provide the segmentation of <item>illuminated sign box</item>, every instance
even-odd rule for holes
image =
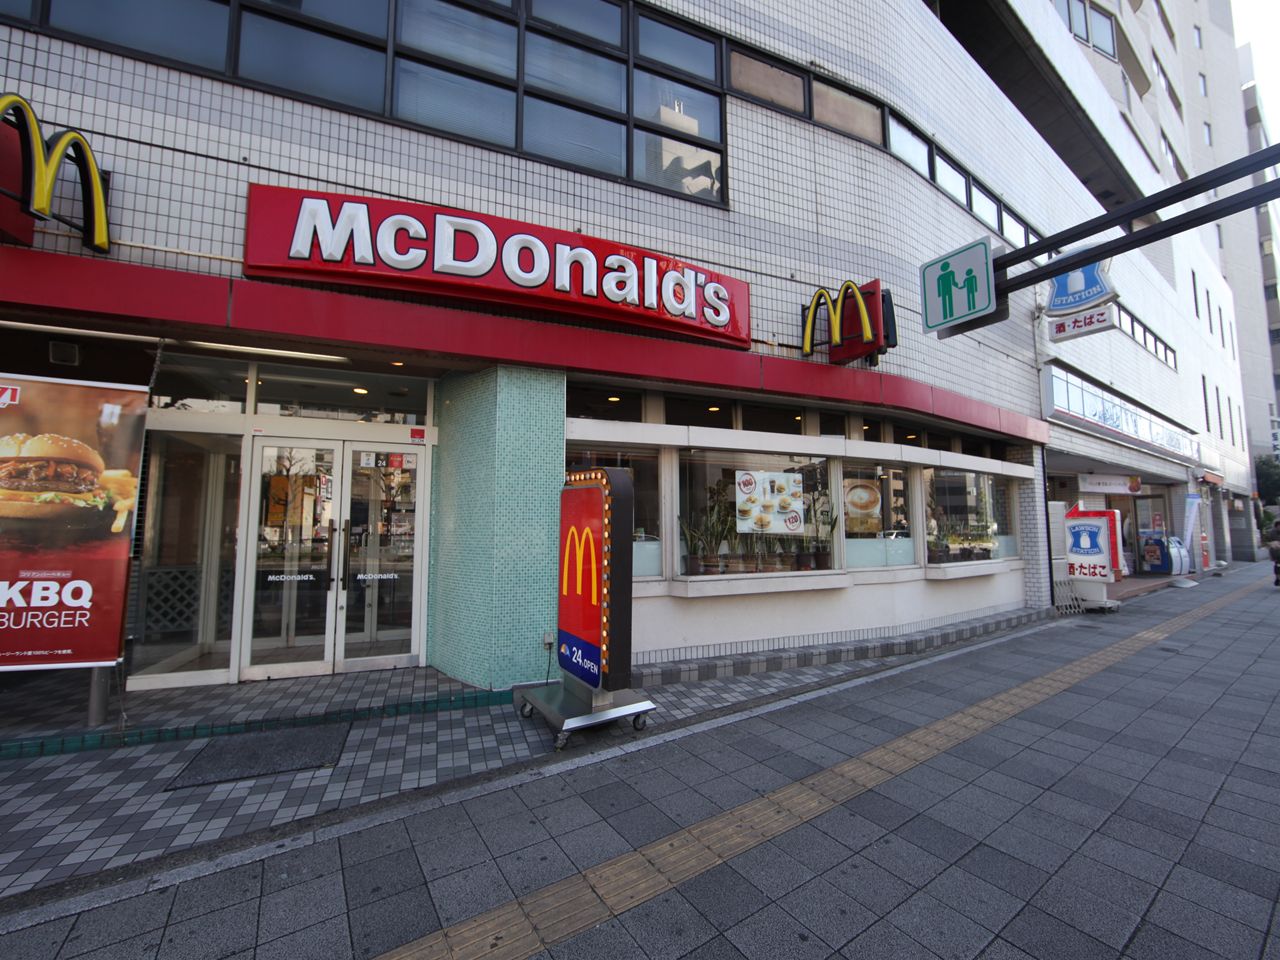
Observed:
[[[672,257],[572,232],[401,200],[341,195],[252,184],[249,189],[244,265],[246,275],[356,284],[454,296],[580,315],[631,326],[646,327],[741,348],[750,348],[749,291],[746,283]]]
[[[626,470],[598,468],[568,473],[560,502],[557,663],[567,673],[593,689],[625,690],[630,684],[632,555],[631,545],[632,481]],[[621,531],[622,545],[615,549],[616,532]],[[614,516],[618,517],[622,525],[615,531]]]

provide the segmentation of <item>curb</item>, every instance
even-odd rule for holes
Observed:
[[[1026,608],[993,617],[961,622],[952,626],[922,631],[895,638],[874,641],[817,645],[781,650],[632,666],[630,687],[636,689],[743,676],[852,661],[920,653],[1054,619],[1058,616],[1053,607]]]

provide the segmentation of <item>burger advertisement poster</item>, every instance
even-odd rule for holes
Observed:
[[[0,671],[58,667],[110,666],[121,658],[129,563],[148,396],[146,387],[34,378],[0,373]]]

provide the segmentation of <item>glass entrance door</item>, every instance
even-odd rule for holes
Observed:
[[[256,438],[252,449],[256,499],[251,508],[256,549],[248,564],[241,678],[256,679],[411,665],[417,661],[421,554],[419,512],[422,448],[363,444],[352,441],[311,441]]]
[[[339,633],[337,656],[338,665],[393,666],[413,653],[418,535],[417,499],[420,473],[419,452],[347,443],[340,568]]]

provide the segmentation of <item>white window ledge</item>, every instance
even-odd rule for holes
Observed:
[[[1003,560],[984,560],[952,563],[939,565],[928,565],[925,569],[925,578],[933,580],[946,580],[987,576],[1022,570],[1025,564],[1021,559],[1011,558]]]
[[[848,572],[843,570],[794,573],[752,574],[738,576],[726,575],[673,579],[667,595],[688,598],[722,596],[733,596],[820,590],[841,589],[851,586],[853,581]]]

